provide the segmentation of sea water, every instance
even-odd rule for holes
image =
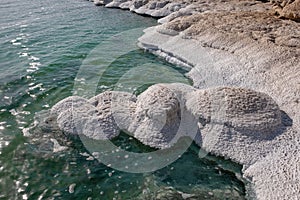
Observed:
[[[175,162],[156,171],[141,173],[130,173],[108,166],[97,159],[79,141],[71,142],[59,131],[43,126],[40,121],[47,117],[48,110],[56,103],[64,98],[75,94],[88,97],[107,90],[123,90],[138,94],[154,83],[161,82],[180,82],[190,84],[189,80],[184,76],[185,70],[169,64],[158,58],[139,49],[136,45],[137,39],[142,33],[142,29],[156,24],[156,20],[120,10],[95,7],[92,3],[82,0],[1,0],[0,33],[0,170],[0,199],[184,199],[244,199],[245,193],[244,183],[239,179],[241,166],[211,155],[199,156],[199,148],[194,144]],[[138,152],[155,151],[123,133],[111,142],[127,151]]]

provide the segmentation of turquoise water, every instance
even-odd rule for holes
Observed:
[[[245,190],[242,182],[237,179],[234,173],[227,170],[240,172],[240,166],[224,160],[209,155],[204,158],[198,158],[199,148],[194,144],[174,163],[160,170],[151,173],[135,174],[118,171],[108,167],[92,157],[79,141],[70,142],[61,132],[44,126],[40,124],[30,130],[36,118],[43,118],[43,113],[60,100],[77,92],[85,85],[82,81],[82,71],[87,81],[90,74],[97,74],[101,77],[94,90],[89,87],[93,93],[97,93],[107,90],[116,89],[133,91],[138,94],[156,81],[167,82],[190,82],[183,75],[185,71],[169,64],[135,47],[129,48],[116,41],[126,35],[133,41],[141,33],[140,29],[157,24],[155,20],[136,15],[129,12],[93,6],[91,2],[80,0],[20,0],[16,1],[2,0],[0,7],[1,11],[0,24],[0,177],[0,199],[163,199],[162,194],[170,196],[166,199],[179,199],[177,191],[194,195],[187,199],[243,199]],[[114,139],[115,144],[135,152],[152,150],[122,133],[118,138]],[[51,139],[55,139],[62,145],[66,145],[68,149],[58,152],[51,151],[50,144]],[[106,66],[105,70],[100,74],[92,66]],[[153,69],[148,71],[145,67]]]

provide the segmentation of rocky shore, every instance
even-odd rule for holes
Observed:
[[[145,34],[139,39],[139,46],[144,49],[164,58],[168,61],[191,69],[187,74],[193,82],[193,88],[185,86],[172,86],[158,85],[151,87],[139,97],[134,97],[127,94],[117,94],[114,101],[119,102],[119,95],[128,100],[126,105],[120,104],[120,110],[117,114],[119,121],[130,120],[118,126],[113,122],[110,107],[100,103],[98,109],[107,110],[88,122],[101,121],[103,125],[99,125],[99,129],[104,130],[102,135],[95,135],[95,129],[85,128],[89,137],[97,139],[109,139],[117,135],[120,128],[132,134],[143,143],[156,148],[167,148],[175,142],[174,135],[168,135],[178,129],[182,130],[182,135],[188,135],[186,127],[180,127],[180,120],[176,113],[182,104],[188,120],[192,125],[196,118],[196,126],[199,132],[195,140],[203,149],[216,155],[223,156],[243,165],[243,176],[248,180],[247,191],[249,198],[262,200],[271,199],[300,199],[300,34],[300,0],[259,1],[227,0],[222,1],[204,0],[176,0],[172,1],[158,0],[94,0],[94,4],[112,8],[128,9],[136,13],[159,18],[160,25],[144,30]],[[63,112],[67,115],[57,119],[59,125],[64,131],[73,133],[74,128],[67,119],[73,116],[68,112]],[[87,113],[81,113],[82,105],[93,113],[95,105],[91,107],[91,101],[72,97],[79,106],[82,118],[86,118]],[[100,99],[108,98],[107,102],[111,102],[111,94],[100,95]],[[174,96],[179,94],[184,98],[183,102],[178,102]],[[68,109],[68,103],[61,102],[61,108]],[[224,111],[217,105],[226,105]],[[166,117],[157,121],[157,115]],[[160,105],[164,109],[164,113],[160,113]],[[164,122],[165,127],[160,127],[160,122]],[[146,109],[149,115],[144,115]],[[54,106],[52,110],[57,113]]]

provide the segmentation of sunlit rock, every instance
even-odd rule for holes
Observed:
[[[230,87],[220,87],[204,90],[198,90],[190,94],[190,96],[187,101],[187,109],[199,119],[199,127],[205,129],[203,128],[207,125],[225,126],[240,132],[246,135],[256,138],[267,138],[272,136],[277,128],[281,125],[281,113],[279,107],[273,99],[266,94],[247,89]]]

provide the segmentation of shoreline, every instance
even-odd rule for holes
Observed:
[[[276,151],[272,148],[278,147],[277,151],[283,151],[289,154],[289,152],[298,151],[298,144],[292,144],[293,142],[286,138],[292,137],[297,141],[299,137],[298,134],[297,127],[288,127],[284,133],[278,135],[275,139],[271,140],[254,141],[248,140],[241,140],[241,138],[235,138],[230,141],[223,140],[221,146],[202,146],[202,148],[218,156],[228,158],[242,165],[243,165],[243,171],[244,177],[247,181],[252,182],[251,180],[258,178],[261,181],[268,178],[270,174],[262,175],[260,171],[262,168],[255,168],[256,165],[268,165],[264,161],[264,157],[268,157],[268,162],[271,162],[273,156],[277,159],[277,163],[281,164],[279,160],[285,156],[278,157]],[[235,82],[231,83],[218,81],[210,81],[217,77],[219,78],[223,76],[217,73],[219,71],[213,71],[204,75],[199,71],[203,72],[207,66],[214,67],[214,65],[208,61],[208,65],[197,65],[187,74],[199,88],[207,88],[223,85],[237,86],[251,89],[251,83],[257,89],[259,85],[259,81],[255,82],[252,80],[237,83]],[[178,50],[176,54],[188,59],[189,55],[184,54],[187,52],[182,46],[176,48],[176,44],[182,44],[180,39],[175,42],[170,42],[167,46],[162,45],[158,42],[157,50],[163,53],[165,48],[167,52],[171,51],[171,47]],[[149,28],[145,30],[145,35],[139,39],[140,45],[142,47],[147,48],[148,43],[146,47],[142,45],[145,41],[149,42],[148,38],[153,34],[153,38],[159,38],[158,33],[152,30],[156,28]],[[197,45],[194,46],[195,43],[191,41],[189,42],[185,41],[182,43],[190,43],[183,45],[188,49],[192,49],[195,54],[201,55],[201,53],[205,53],[205,48],[196,50]],[[278,198],[278,194],[268,197],[269,191],[264,188],[262,190],[262,196],[250,196],[250,198],[265,199],[271,199]],[[202,54],[203,56],[195,58],[195,60],[200,59],[206,60],[206,54]],[[202,77],[206,77],[206,83],[201,82]],[[252,190],[256,191],[254,185],[249,185],[246,187],[254,187]],[[288,155],[294,157],[295,162],[297,160],[295,155]],[[284,192],[283,194],[280,198],[285,198]],[[292,200],[294,196],[287,196]],[[264,184],[258,186],[263,188]],[[275,187],[280,186],[280,182]],[[186,52],[181,54],[180,51]],[[232,63],[228,63],[228,65],[232,65]],[[237,148],[239,151],[235,152]],[[229,58],[225,57],[224,60]],[[155,45],[152,42],[151,45]],[[288,162],[293,162],[289,160]],[[272,170],[272,168],[267,170]],[[283,182],[282,184],[287,184]]]
[[[230,141],[219,141],[223,144],[216,146],[201,146],[206,150],[216,155],[231,159],[243,165],[243,177],[251,183],[246,186],[249,198],[260,199],[296,199],[300,197],[296,191],[300,191],[300,186],[299,182],[300,172],[298,161],[300,153],[300,98],[300,78],[299,38],[288,38],[289,35],[274,36],[275,32],[285,25],[295,26],[297,32],[297,22],[274,19],[274,24],[283,23],[278,29],[271,30],[269,39],[264,35],[260,36],[258,31],[257,40],[253,40],[245,34],[220,33],[220,30],[210,29],[210,23],[207,30],[193,29],[193,25],[187,24],[195,16],[200,15],[196,21],[208,19],[204,17],[223,12],[227,15],[232,13],[224,10],[211,11],[208,5],[205,11],[197,12],[189,8],[194,5],[175,3],[166,8],[167,3],[155,3],[156,7],[146,4],[134,10],[133,3],[129,1],[115,2],[105,1],[101,3],[95,0],[95,4],[105,4],[109,8],[115,8],[128,9],[139,14],[148,15],[154,17],[165,17],[158,20],[163,25],[147,28],[144,35],[139,40],[139,47],[163,58],[171,63],[180,65],[189,69],[188,76],[194,81],[194,87],[202,89],[219,86],[231,86],[247,88],[268,94],[277,102],[281,110],[287,114],[283,120],[287,120],[285,130],[272,140],[254,140],[242,139],[237,136]],[[268,4],[257,2],[252,11],[262,6],[262,12],[268,12],[273,8]],[[253,14],[253,19],[265,18],[269,20],[269,15],[260,15],[256,18]],[[232,17],[232,22],[234,27],[237,23]],[[171,24],[174,19],[180,19],[175,23]],[[238,8],[243,11],[243,4]],[[244,5],[246,9],[251,3]],[[235,6],[228,3],[228,7]],[[271,23],[274,17],[270,16]],[[183,27],[177,27],[178,23]],[[213,20],[212,24],[218,22]]]

